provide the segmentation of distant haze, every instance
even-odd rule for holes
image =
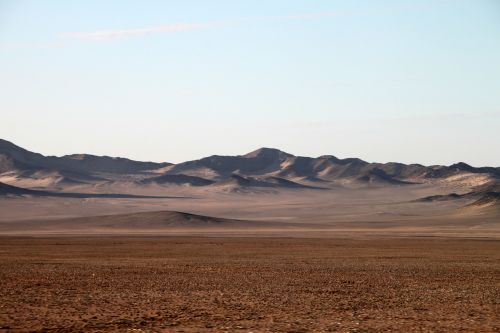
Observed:
[[[80,1],[23,1],[0,1],[0,137],[47,156],[81,153],[127,157],[137,160],[177,162],[196,159],[212,154],[227,155],[243,154],[263,146],[277,148],[295,155],[316,156],[330,154],[341,158],[356,157],[369,161],[433,164],[451,164],[461,161],[477,166],[500,166],[500,3],[496,0],[458,1],[245,1]]]

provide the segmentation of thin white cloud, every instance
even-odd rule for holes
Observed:
[[[213,23],[179,23],[167,24],[154,27],[131,29],[105,30],[88,32],[70,32],[60,33],[59,36],[73,39],[99,41],[105,41],[135,37],[159,33],[172,33],[197,30],[210,29],[210,28],[248,23],[253,23],[265,21],[283,21],[304,20],[326,18],[347,15],[350,13],[338,12],[326,12],[322,13],[309,13],[292,15],[272,16],[254,17],[223,22]]]
[[[63,48],[67,46],[65,43],[55,42],[51,43],[10,43],[2,44],[0,45],[0,49],[10,50],[25,49],[56,49]]]
[[[378,9],[375,13],[371,11],[343,12],[337,11],[333,12],[303,13],[288,15],[254,17],[239,19],[231,21],[211,23],[175,23],[145,28],[129,29],[105,30],[85,32],[67,32],[59,33],[58,35],[67,39],[95,41],[110,41],[119,39],[123,39],[161,33],[174,33],[188,31],[201,30],[219,27],[267,21],[283,21],[306,20],[328,18],[343,16],[374,15],[372,14],[388,13],[400,10],[403,8],[393,7],[392,8]],[[60,48],[68,46],[67,43],[41,43],[9,45],[0,45],[0,49],[44,48]]]
[[[62,33],[61,36],[75,39],[92,40],[102,41],[120,39],[135,37],[151,34],[160,33],[173,33],[177,32],[198,30],[207,29],[215,26],[215,24],[191,23],[178,23],[176,24],[170,24],[146,28],[115,30],[109,30],[89,32],[74,32]]]
[[[133,29],[106,30],[89,32],[67,32],[59,34],[60,36],[73,39],[100,41],[106,41],[119,39],[123,39],[142,36],[150,34],[163,33],[173,33],[187,31],[200,30],[212,28],[219,26],[224,26],[237,24],[257,22],[262,21],[301,20],[305,20],[317,18],[324,18],[342,15],[345,13],[330,12],[328,13],[315,13],[292,15],[257,17],[232,21],[215,23],[180,23],[168,24],[154,27]]]

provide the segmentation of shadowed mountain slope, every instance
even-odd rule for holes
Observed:
[[[16,196],[23,195],[35,194],[39,192],[22,188],[6,184],[0,182],[0,196],[8,196],[12,195]]]
[[[252,187],[273,188],[304,188],[319,188],[305,185],[282,178],[273,176],[256,178],[252,177],[246,177],[241,175],[233,174],[223,180],[214,183],[214,186],[232,188],[230,187],[237,188],[243,187],[244,188]]]
[[[194,186],[203,186],[212,184],[215,182],[210,180],[199,177],[194,176],[190,176],[182,174],[165,174],[155,177],[147,178],[141,181],[141,183],[146,184],[154,183],[159,184],[189,185]]]
[[[427,202],[446,201],[462,199],[475,200],[467,205],[471,207],[494,206],[498,206],[500,203],[500,181],[493,181],[493,182],[480,186],[476,187],[471,191],[463,194],[451,193],[443,195],[435,195],[421,198],[416,200],[418,202]]]
[[[47,156],[31,152],[15,145],[8,141],[0,139],[0,173],[8,171],[19,170],[23,171],[54,170],[64,172],[71,172],[79,174],[106,173],[113,173],[118,174],[143,172],[149,170],[158,169],[170,165],[170,163],[141,162],[123,158],[118,158],[106,156],[97,156],[85,154],[66,155],[61,157]]]
[[[477,200],[470,204],[468,205],[471,206],[478,206],[482,207],[487,206],[493,206],[500,207],[500,192],[488,192],[483,195]]]
[[[390,176],[383,170],[378,168],[374,168],[365,172],[360,176],[356,178],[357,181],[362,182],[373,184],[382,184],[403,185],[409,185],[413,183],[397,179]]]

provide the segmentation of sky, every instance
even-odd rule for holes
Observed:
[[[74,1],[0,0],[0,137],[30,150],[49,155],[80,153],[126,157],[139,160],[179,162],[211,155],[238,155],[263,147],[272,147],[303,156],[334,155],[341,158],[358,157],[371,162],[393,161],[431,165],[463,161],[475,166],[500,166],[500,0],[341,1],[328,0],[210,0],[154,1],[142,0]]]

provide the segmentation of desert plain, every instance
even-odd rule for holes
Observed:
[[[301,157],[266,148],[239,156],[213,156],[177,164],[144,162],[79,154],[60,157],[42,156],[1,140],[0,145],[0,331],[11,332],[329,332],[500,332],[500,222],[499,167],[473,167],[463,163],[447,166],[406,165],[399,163],[369,163],[355,158],[339,159],[333,156]]]
[[[0,272],[0,318],[2,331],[23,332],[110,332],[388,332],[494,332],[500,330],[499,311],[500,242],[491,240],[468,240],[452,238],[375,238],[361,239],[245,237],[71,237],[2,238],[0,253],[2,268]]]

